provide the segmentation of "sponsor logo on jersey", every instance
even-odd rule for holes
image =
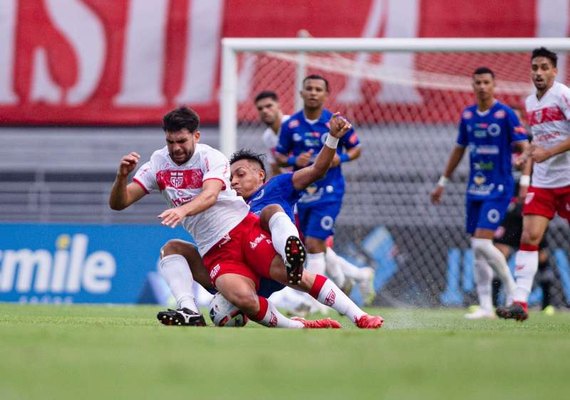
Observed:
[[[485,155],[492,155],[499,154],[499,147],[494,145],[479,145],[481,146],[476,146],[475,151],[476,154]]]
[[[318,186],[314,184],[310,184],[305,190],[305,191],[308,195],[312,195],[315,194],[318,188]]]
[[[296,133],[293,133],[292,137],[293,141],[298,142],[302,141],[303,140],[302,136],[298,133],[294,132]]]
[[[514,131],[517,133],[522,134],[526,134],[526,129],[522,126],[518,126],[514,128]]]
[[[324,304],[328,306],[330,306],[334,305],[336,299],[336,295],[334,291],[331,289],[327,295],[324,300]]]
[[[186,170],[161,170],[157,172],[156,177],[157,184],[160,190],[162,191],[170,187],[177,189],[197,189],[202,188],[203,180],[203,173],[201,169],[190,169]]]
[[[474,169],[480,171],[492,171],[494,168],[494,163],[491,161],[487,161],[489,162],[482,162],[474,163]]]
[[[501,119],[505,118],[506,114],[507,113],[503,110],[497,110],[493,115],[493,117],[497,119]]]
[[[300,124],[299,120],[293,119],[295,120],[291,120],[288,124],[288,128],[292,128],[291,129],[298,127]]]
[[[266,239],[266,235],[262,233],[252,241],[250,241],[250,245],[251,249],[255,249],[258,245],[260,243],[264,240]]]
[[[471,111],[467,110],[468,111],[464,111],[463,115],[463,119],[471,119],[473,117],[473,113]]]
[[[495,137],[500,135],[501,131],[501,129],[499,125],[495,123],[493,123],[488,126],[487,130],[491,136]]]
[[[473,134],[475,138],[485,138],[487,135],[487,131],[485,130],[475,130]]]

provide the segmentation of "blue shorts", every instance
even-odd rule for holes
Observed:
[[[323,240],[334,234],[334,224],[340,212],[342,203],[342,199],[328,199],[324,201],[321,200],[307,203],[297,203],[298,214],[300,223],[300,229],[305,237],[311,237]]]
[[[504,196],[502,197],[486,200],[466,200],[466,230],[468,234],[473,234],[477,228],[486,229],[494,231],[499,227],[504,218],[511,200],[510,196]]]

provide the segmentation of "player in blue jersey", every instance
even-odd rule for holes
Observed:
[[[330,168],[325,177],[308,186],[297,205],[301,231],[305,238],[305,243],[307,250],[307,269],[313,273],[324,274],[326,266],[326,239],[334,234],[334,225],[341,208],[345,187],[345,183],[340,164],[357,159],[361,155],[360,141],[352,128],[340,141]],[[329,130],[328,122],[332,113],[323,107],[329,95],[329,85],[327,80],[319,75],[309,75],[303,81],[303,85],[300,94],[303,100],[303,109],[291,116],[287,121],[282,124],[278,145],[276,149],[276,158],[283,165],[288,165],[297,170],[311,164],[314,160],[315,155],[320,151],[324,144]]]
[[[272,178],[264,187],[258,188],[265,181],[266,173],[262,160],[257,164],[245,158],[241,159],[247,152],[238,152],[232,158],[232,188],[247,199],[251,211],[260,215],[261,226],[270,233],[276,250],[286,247],[285,243],[292,236],[298,236],[298,232],[293,222],[293,206],[301,194],[301,190],[324,175],[331,164],[339,139],[351,129],[350,123],[336,113],[331,119],[331,132],[313,165],[293,173],[289,173]],[[309,293],[319,301],[332,307],[344,315],[354,315],[353,321],[359,328],[370,329],[380,328],[384,320],[378,316],[370,316],[363,311],[330,281],[322,276],[317,276],[315,280],[333,288],[334,296],[330,299],[321,299],[316,291]],[[179,254],[185,257],[191,269],[194,280],[207,289],[214,290],[205,270],[202,260],[192,244],[179,240],[171,240],[162,248],[163,254]],[[267,279],[261,279],[260,287],[258,292],[260,296],[267,297],[274,291],[284,287],[280,283]],[[191,296],[190,288],[185,289],[177,287],[177,303]],[[170,285],[177,285],[181,279],[167,282]],[[247,197],[240,192],[241,188],[246,193],[255,195]],[[162,323],[169,324],[169,320],[158,318]],[[287,258],[281,253],[283,259]]]
[[[504,217],[513,194],[514,184],[511,161],[513,151],[524,151],[528,145],[528,139],[524,128],[512,109],[496,100],[494,96],[495,78],[493,71],[485,67],[475,69],[472,78],[472,86],[477,100],[476,104],[466,107],[462,113],[456,145],[452,151],[442,176],[431,194],[432,203],[439,204],[443,195],[445,186],[468,148],[470,157],[470,171],[466,194],[466,230],[471,236],[471,246],[475,259],[475,278],[480,307],[464,317],[470,319],[495,318],[492,303],[492,287],[493,269],[504,285],[509,303],[516,287],[504,256],[493,244],[494,232],[499,226]],[[531,166],[527,163],[523,168],[523,174],[528,176]],[[520,195],[524,197],[528,184],[520,186]]]

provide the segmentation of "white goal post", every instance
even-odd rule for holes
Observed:
[[[530,51],[535,48],[543,46],[555,51],[570,51],[570,38],[412,38],[262,38],[223,38],[222,43],[222,68],[220,102],[220,150],[228,156],[236,150],[237,142],[238,71],[237,52],[292,52],[299,53],[315,51],[324,52],[435,52],[475,52],[479,51],[490,52],[513,52]]]

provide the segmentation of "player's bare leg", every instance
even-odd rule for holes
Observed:
[[[308,271],[304,271],[300,285],[292,285],[291,287],[301,290],[309,294],[321,303],[334,309],[348,318],[360,328],[372,329],[376,329],[381,327],[383,323],[383,318],[379,316],[370,316],[361,309],[339,288],[333,282],[322,275],[315,275]],[[279,257],[275,257],[271,267],[270,274],[272,278],[287,285],[287,278],[283,270],[283,262]]]
[[[241,275],[228,273],[220,276],[216,280],[216,286],[225,298],[241,310],[252,320],[262,325],[269,327],[292,328],[340,328],[341,326],[338,322],[329,318],[313,321],[309,321],[302,319],[290,319],[280,313],[274,305],[265,298],[257,295],[254,282],[250,279]],[[281,271],[284,276],[283,263],[279,256],[275,258],[280,260]]]

